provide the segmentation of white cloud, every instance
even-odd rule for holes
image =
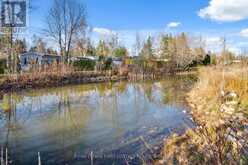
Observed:
[[[248,42],[246,41],[242,41],[240,42],[239,42],[236,44],[240,47],[248,47]]]
[[[240,48],[236,47],[230,47],[226,48],[229,49],[227,50],[237,55],[241,54],[241,52],[242,52]]]
[[[247,29],[243,29],[240,33],[241,36],[244,37],[248,37],[248,27]]]
[[[101,35],[112,35],[117,33],[109,29],[105,28],[101,28],[95,27],[97,28],[93,28],[93,32],[97,33]]]
[[[167,24],[167,28],[176,28],[182,24],[179,22],[169,22],[171,23]]]
[[[211,0],[208,7],[206,7],[202,9],[198,12],[198,15],[202,18],[204,18],[216,21],[225,22],[230,22],[243,20],[248,18],[248,9],[247,11],[248,5],[248,1],[246,0]]]
[[[223,49],[223,38],[219,37],[205,37],[205,42],[207,50],[209,50],[216,53],[220,53]],[[230,41],[226,43],[226,49],[231,52],[235,54],[239,54],[241,53],[241,49],[239,43],[237,45],[237,42],[233,43],[233,42],[229,40]]]
[[[205,45],[207,50],[209,50],[213,52],[220,52],[222,47],[222,45],[221,38],[219,37],[212,37],[206,36],[205,38],[204,36]]]
[[[206,37],[205,41],[207,46],[219,46],[222,42],[220,37]]]

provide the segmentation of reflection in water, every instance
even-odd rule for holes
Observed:
[[[37,153],[40,152],[42,159],[45,164],[72,164],[81,163],[86,160],[79,159],[93,151],[95,155],[115,153],[124,154],[139,154],[143,153],[152,146],[160,144],[165,136],[167,136],[172,132],[176,132],[180,133],[188,127],[194,126],[190,121],[188,116],[182,112],[187,108],[185,101],[185,91],[189,89],[195,78],[189,77],[183,77],[170,78],[161,81],[155,82],[150,81],[138,83],[129,83],[125,82],[70,86],[59,88],[53,88],[14,93],[5,94],[0,102],[0,146],[9,147],[11,157],[15,164],[36,164],[37,160]]]

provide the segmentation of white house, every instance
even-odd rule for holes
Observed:
[[[21,69],[25,71],[29,70],[32,67],[30,66],[36,65],[38,66],[47,65],[45,64],[49,65],[55,63],[60,63],[62,59],[61,56],[55,55],[43,54],[35,52],[30,52],[19,55],[20,62],[21,68]]]
[[[123,63],[123,59],[122,58],[114,57],[112,59],[113,66],[118,67],[120,67]]]

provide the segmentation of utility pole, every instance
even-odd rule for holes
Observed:
[[[226,39],[227,38],[223,37],[223,62],[225,66],[226,60]]]
[[[7,17],[8,15],[9,25],[5,27],[3,27],[4,34],[5,33],[6,33],[7,39],[8,50],[7,51],[8,55],[7,60],[7,64],[8,72],[9,74],[14,72],[15,68],[15,62],[13,54],[13,30],[14,26],[13,21],[13,17],[12,15],[14,10],[12,6],[11,8],[11,5],[9,5],[3,9],[5,10],[1,12],[8,13]],[[11,3],[9,1],[9,0],[7,0],[7,4]],[[5,11],[6,10],[8,11]]]
[[[12,61],[12,73],[15,73],[15,70],[16,66],[15,68],[16,64],[16,61],[13,54],[13,25],[11,22],[10,29],[10,54]]]

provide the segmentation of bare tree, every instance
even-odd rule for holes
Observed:
[[[176,50],[174,54],[175,56],[174,60],[175,60],[176,67],[186,69],[194,60],[194,56],[192,56],[192,53],[190,47],[188,43],[188,38],[186,34],[184,33],[181,34],[176,37],[175,36]]]
[[[113,56],[114,52],[119,46],[119,41],[118,34],[117,33],[113,33],[109,38],[108,46],[109,46],[110,51],[110,55]]]
[[[42,53],[46,53],[46,44],[40,37],[37,41],[36,45],[37,49],[37,52]]]
[[[138,56],[141,50],[142,44],[141,38],[139,32],[137,32],[136,35],[135,43],[134,47],[135,51],[135,55]]]
[[[79,2],[76,0],[54,0],[53,6],[51,8],[48,15],[47,20],[47,27],[46,31],[49,37],[51,37],[58,45],[60,49],[60,54],[62,55],[63,59],[66,63],[68,63],[70,58],[71,48],[74,43],[76,36],[79,36],[83,34],[85,30],[87,25],[86,22],[86,10],[83,4]]]
[[[207,53],[206,52],[206,41],[204,40],[202,36],[188,36],[188,41],[190,46],[192,50],[192,56],[197,63],[201,63],[204,59]]]
[[[75,41],[75,45],[72,51],[73,51],[73,55],[76,56],[74,55],[79,56],[77,55],[90,56],[88,55],[94,56],[95,54],[95,48],[90,38],[88,37],[86,38],[78,39]]]

